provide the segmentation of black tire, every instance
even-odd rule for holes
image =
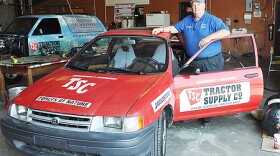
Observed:
[[[279,100],[280,98],[280,94],[276,94],[278,95],[273,95],[268,98],[265,102],[263,110],[262,118],[261,123],[262,121],[262,128],[266,131],[268,135],[274,137],[272,136],[276,133],[279,133],[280,129],[279,127],[280,123],[280,103],[278,102],[272,103],[269,105],[268,103],[272,100]]]
[[[157,125],[156,130],[154,136],[154,140],[153,145],[150,156],[165,156],[166,152],[166,144],[167,128],[167,124],[166,115],[165,111],[163,111],[160,116],[157,122]]]
[[[5,82],[10,85],[18,83],[23,77],[23,76],[15,74],[7,74],[7,73],[3,76],[5,76]]]

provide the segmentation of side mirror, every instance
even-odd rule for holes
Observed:
[[[194,75],[199,75],[200,73],[200,69],[198,67],[191,65],[185,65],[183,66],[182,66],[178,73],[181,75],[189,74]]]
[[[70,58],[74,56],[77,52],[81,50],[81,47],[74,47],[74,49],[73,47],[67,55],[67,57],[71,57]]]

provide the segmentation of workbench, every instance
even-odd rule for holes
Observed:
[[[8,60],[0,61],[0,75],[1,79],[0,80],[1,98],[5,99],[5,90],[6,85],[5,81],[4,76],[5,73],[14,74],[18,74],[23,76],[27,75],[27,86],[33,84],[33,76],[35,76],[49,73],[58,69],[63,66],[69,60],[65,59],[62,59],[58,57],[54,57],[46,56],[45,57],[41,56],[35,56],[33,57],[28,57],[20,59],[17,59],[20,61],[17,63],[13,63],[12,60]]]

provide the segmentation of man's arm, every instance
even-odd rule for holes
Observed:
[[[230,35],[230,32],[229,31],[225,29],[222,29],[216,32],[211,34],[204,38],[200,41],[198,46],[201,47],[210,42],[211,40],[216,39],[220,39],[222,38]]]
[[[152,32],[153,35],[155,35],[161,32],[167,32],[174,33],[178,33],[178,30],[173,26],[168,26],[166,27],[154,28]]]

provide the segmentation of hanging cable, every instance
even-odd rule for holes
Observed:
[[[69,9],[73,17],[73,18],[75,21],[78,27],[78,28],[82,34],[84,37],[85,35],[83,31],[82,32],[80,21],[79,23],[75,16],[71,7],[71,5],[69,1],[70,0],[66,0],[68,4]]]
[[[268,20],[269,21],[274,17],[275,13],[275,8],[276,0],[272,0],[271,14],[271,17],[269,18],[257,18],[261,21]],[[267,0],[267,2],[268,2],[268,1]]]
[[[264,38],[263,43],[264,41],[263,45],[263,49],[265,49],[266,45],[266,41],[265,43],[267,34],[268,22],[267,17],[265,17],[265,27],[264,34]]]
[[[265,10],[268,6],[269,0],[266,0],[264,1],[265,7],[260,10],[261,11]]]
[[[94,11],[94,16],[96,16],[96,0],[93,1],[94,3],[93,7]]]
[[[275,12],[276,0],[273,0],[272,2],[272,6],[271,17],[267,20],[269,21],[273,18],[275,17]]]

